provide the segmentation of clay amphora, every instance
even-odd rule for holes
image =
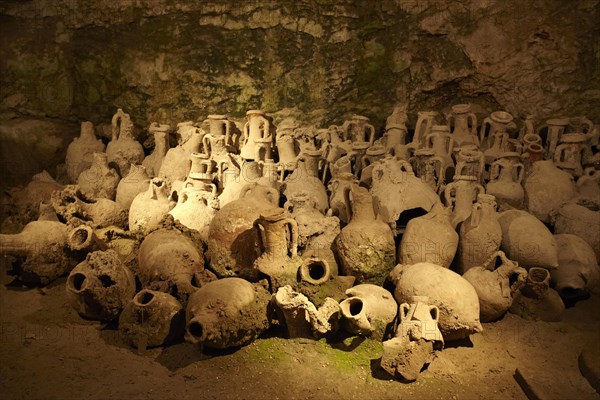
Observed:
[[[71,272],[67,280],[66,287],[67,295],[72,306],[81,316],[91,319],[105,321],[111,321],[117,318],[123,309],[135,294],[135,279],[133,273],[124,265],[115,251],[110,250],[89,253],[84,261],[76,266]]]
[[[259,110],[250,110],[246,112],[247,120],[244,126],[242,136],[240,142],[241,147],[240,154],[243,159],[258,161],[261,157],[261,149],[264,153],[264,157],[261,159],[271,158],[271,146],[273,139],[270,131],[271,125],[263,112]]]
[[[247,345],[269,328],[269,322],[268,305],[271,297],[266,290],[243,279],[233,277],[218,280],[204,285],[190,297],[186,310],[186,320],[187,324],[185,337],[186,341],[206,347],[220,349]]]
[[[319,150],[306,150],[301,155],[296,170],[284,180],[283,189],[283,194],[288,198],[292,198],[296,193],[307,192],[314,199],[317,209],[324,213],[329,207],[328,196],[324,185],[318,175],[320,168],[323,162],[323,151]]]
[[[520,158],[518,153],[501,153],[498,159],[492,163],[490,173],[490,180],[486,186],[486,193],[494,195],[500,210],[515,208],[519,209],[523,208],[524,194],[524,190],[521,184],[524,177],[524,165],[518,161]]]
[[[389,272],[395,264],[396,256],[396,250],[393,235],[391,229],[380,217],[375,215],[372,196],[367,189],[360,187],[356,184],[351,184],[345,193],[348,208],[347,212],[351,217],[350,223],[342,229],[336,241],[336,245],[343,272],[347,275],[355,276],[358,283],[365,283],[382,284]]]
[[[169,213],[177,221],[188,228],[193,229],[199,232],[201,239],[208,240],[208,231],[210,223],[219,208],[216,186],[213,184],[204,184],[203,187],[197,186],[193,186],[188,183],[178,194],[178,200],[176,205]]]
[[[475,176],[477,182],[483,182],[483,177],[485,169],[485,159],[483,153],[476,148],[463,146],[456,155],[457,161],[455,171],[455,176]]]
[[[369,146],[373,145],[374,139],[375,130],[373,125],[369,124],[369,118],[361,115],[353,115],[350,120],[345,121],[342,126],[343,131],[345,140],[350,140],[353,142],[368,142]]]
[[[386,150],[384,146],[379,144],[376,144],[369,147],[366,151],[364,155],[361,160],[361,164],[362,168],[360,174],[360,182],[364,185],[362,186],[370,187],[372,182],[372,176],[373,164],[379,160],[381,160],[386,154]]]
[[[477,134],[477,118],[475,114],[471,112],[471,108],[470,104],[457,104],[452,106],[452,111],[448,119],[448,124],[452,131],[452,136],[455,147],[459,148],[465,145],[472,145],[479,146],[479,142]]]
[[[168,150],[162,162],[158,176],[166,180],[166,182],[172,183],[178,180],[185,180],[189,172],[191,164],[190,159],[191,154],[195,152],[200,152],[201,148],[202,140],[204,136],[200,129],[194,126],[191,120],[177,124],[178,141],[178,145]]]
[[[480,304],[480,320],[483,322],[489,322],[494,321],[502,317],[510,307],[513,301],[513,297],[524,284],[527,277],[527,271],[508,259],[502,251],[498,251],[491,256],[482,266],[477,266],[470,269],[462,276],[471,283],[477,292]],[[498,257],[502,261],[501,265],[497,267],[494,266]]]
[[[554,118],[546,120],[546,125],[541,127],[540,131],[546,128],[547,130],[545,144],[545,158],[552,160],[554,157],[554,153],[562,135],[565,131],[570,122],[570,119],[566,117],[559,118]]]
[[[300,146],[295,136],[295,129],[297,129],[298,125],[296,121],[291,119],[287,119],[281,122],[277,128],[276,137],[276,144],[279,162],[285,170],[290,171],[294,169],[300,152]],[[329,130],[323,130],[327,132]]]
[[[349,332],[374,339],[380,341],[384,339],[391,330],[391,326],[397,314],[398,306],[392,294],[385,289],[379,286],[371,284],[360,284],[347,290],[345,295],[350,296],[339,304],[344,323],[346,328]]]
[[[119,183],[116,189],[116,202],[122,207],[128,211],[134,198],[140,193],[147,190],[150,180],[145,167],[138,165],[132,165],[128,175],[119,181]]]
[[[440,187],[440,186],[444,181],[444,175],[442,175],[442,167],[445,161],[440,157],[435,155],[435,151],[431,148],[422,148],[424,149],[419,149],[414,152],[414,157],[411,157],[409,160],[417,176],[425,183],[429,186],[437,193]]]
[[[347,212],[347,205],[345,195],[346,190],[354,183],[358,183],[356,176],[350,172],[345,172],[337,175],[337,177],[330,180],[328,186],[330,194],[329,200],[330,208],[332,211],[332,215],[338,217],[340,221],[346,224],[351,220]]]
[[[145,158],[142,164],[146,169],[147,172],[150,177],[154,177],[159,175],[160,169],[163,161],[169,148],[169,139],[168,137],[170,126],[165,124],[160,124],[153,122],[149,128],[149,132],[153,135],[155,144],[153,152]]]
[[[512,115],[504,111],[494,111],[486,118],[483,121],[480,129],[479,140],[481,150],[485,151],[492,148],[494,143],[498,146],[502,146],[508,137],[508,129],[514,126],[513,118]],[[506,151],[502,149],[501,151]]]
[[[11,189],[10,194],[16,206],[25,213],[31,212],[32,218],[36,218],[41,203],[49,203],[52,195],[56,190],[57,192],[65,188],[55,180],[46,170],[32,176],[31,180],[24,189]]]
[[[179,300],[184,306],[187,302],[189,297],[197,288],[195,286],[197,275],[202,273],[204,269],[204,259],[200,244],[194,242],[186,235],[176,229],[168,228],[162,228],[152,232],[144,238],[137,253],[138,275],[142,286],[149,289],[171,294]]]
[[[81,122],[80,136],[73,139],[73,141],[68,146],[65,160],[66,170],[68,177],[74,183],[82,172],[91,166],[92,154],[104,152],[105,146],[100,139],[96,138],[94,131],[94,127],[92,123],[88,121]]]
[[[205,153],[212,160],[217,164],[225,160],[228,160],[228,153],[236,153],[235,147],[233,146],[231,137],[225,134],[217,135],[209,133],[202,137],[203,146]]]
[[[203,187],[207,184],[211,184],[215,178],[218,172],[217,165],[214,160],[210,159],[208,154],[193,152],[190,156],[191,166],[185,183],[189,183],[192,186],[198,186]]]
[[[575,197],[577,193],[575,184],[572,176],[568,173],[557,168],[551,160],[546,160],[533,163],[529,173],[524,180],[525,200],[526,209],[542,222],[551,223],[551,214],[559,209],[561,205]]]
[[[118,109],[112,120],[112,138],[106,148],[106,154],[109,165],[114,166],[120,176],[128,176],[130,164],[141,164],[144,159],[144,153],[142,145],[133,137],[133,126],[129,114],[124,113],[122,109]]]
[[[558,251],[556,243],[552,234],[545,225],[531,214],[525,211],[519,210],[508,210],[499,214],[498,220],[502,229],[502,240],[501,249],[509,259],[516,261],[522,267],[528,269],[532,267],[540,267],[548,269],[555,269],[558,265]]]
[[[239,199],[242,189],[249,184],[257,184],[262,175],[262,168],[260,163],[255,161],[245,161],[240,158],[232,158],[230,154],[231,162],[227,163],[226,162],[227,168],[223,170],[223,164],[221,164],[221,181],[224,187],[224,188],[219,197],[219,203],[221,208],[233,201]]]
[[[105,198],[90,198],[81,193],[78,186],[74,185],[68,185],[61,191],[55,191],[52,195],[51,202],[54,209],[68,224],[74,226],[83,223],[88,224],[94,228],[104,228],[110,226],[125,228],[127,227],[127,210],[123,208],[116,202]]]
[[[127,343],[136,348],[141,349],[159,346],[173,342],[182,337],[185,327],[185,313],[179,301],[169,294],[151,290],[145,289],[136,294],[134,298],[125,306],[119,318],[119,334]]]
[[[586,241],[579,237],[571,234],[556,234],[554,237],[558,246],[558,268],[551,271],[551,278],[554,286],[563,300],[570,305],[575,301],[589,297],[591,290],[597,288],[600,281],[600,267],[597,262],[594,250]]]
[[[398,255],[399,262],[403,264],[414,264],[420,262],[430,262],[449,268],[454,258],[458,246],[459,238],[457,233],[449,222],[450,210],[444,207],[441,203],[436,203],[430,212],[425,215],[410,220],[407,225],[399,248]]]
[[[272,301],[277,308],[278,321],[284,322],[288,338],[318,338],[330,332],[337,330],[340,311],[338,302],[331,297],[327,297],[322,305],[318,309],[306,296],[299,292],[293,290],[291,286],[287,285],[278,289],[277,293],[272,297]]]
[[[129,211],[129,230],[132,231],[140,230],[142,232],[147,233],[159,226],[162,220],[176,204],[170,200],[168,189],[164,180],[160,178],[155,178],[150,181],[147,190],[137,195],[132,202]]]
[[[576,183],[578,193],[578,197],[593,200],[600,202],[600,170],[598,170],[593,167],[589,167],[583,170],[582,176],[579,177]]]
[[[401,304],[409,301],[414,296],[429,296],[429,304],[436,306],[439,310],[438,326],[446,342],[465,338],[472,334],[483,330],[479,320],[480,314],[478,295],[473,286],[464,278],[451,270],[432,263],[419,263],[411,265],[397,265],[389,275],[395,286],[394,295],[397,302]]]
[[[442,160],[442,164],[440,170],[440,176],[442,181],[450,177],[454,174],[454,163],[452,157],[454,145],[454,141],[447,125],[434,125],[431,127],[431,131],[425,138],[425,148],[430,148],[434,150],[436,156]]]
[[[399,377],[405,381],[415,381],[424,367],[435,359],[435,350],[443,349],[443,338],[438,326],[439,308],[428,304],[429,300],[427,296],[413,296],[408,303],[401,303],[399,312],[400,322],[397,328],[394,338],[383,342],[383,354],[381,360],[381,367],[394,377]]]
[[[425,147],[425,141],[427,136],[431,131],[432,126],[435,124],[436,119],[439,113],[435,111],[419,111],[414,133],[413,138],[411,142],[411,146],[414,150]]]
[[[415,175],[409,162],[388,156],[374,165],[372,177],[372,186],[370,190],[373,197],[373,207],[378,216],[386,223],[395,228],[396,233],[403,231],[407,222],[404,213],[409,216],[412,210],[419,210],[425,213],[430,211],[434,204],[440,201],[439,197],[432,188]]]
[[[208,125],[208,135],[210,135],[210,143],[213,148],[224,146],[229,151],[237,153],[238,135],[236,132],[234,123],[228,119],[226,115],[217,115],[213,114],[207,116],[207,120],[203,121],[202,126]],[[225,139],[217,145],[215,139],[219,137],[223,137]],[[207,153],[208,151],[205,145],[204,149]],[[216,152],[220,154],[221,150]]]
[[[452,208],[452,214],[451,225],[455,228],[470,216],[472,209],[473,203],[475,203],[479,194],[485,194],[485,189],[477,182],[477,178],[474,176],[459,175],[454,177],[453,182],[449,183],[444,190],[444,196],[446,204]]]
[[[369,142],[363,141],[353,142],[352,143],[351,151],[348,156],[352,163],[352,167],[354,174],[358,177],[360,177],[363,167],[363,161],[370,146]]]
[[[565,305],[556,291],[550,287],[550,272],[543,268],[534,267],[529,269],[527,279],[525,284],[513,298],[513,302],[509,310],[510,312],[528,320],[540,320],[548,322],[557,322],[562,319],[562,315],[565,309]]]
[[[508,151],[508,141],[509,137],[507,132],[503,130],[496,130],[493,134],[488,140],[489,146],[484,152],[485,165],[487,166],[490,165],[499,157],[504,153]]]
[[[383,137],[387,153],[388,152],[398,146],[406,145],[406,138],[408,131],[406,126],[407,116],[405,107],[395,107],[391,115],[387,118],[386,122],[385,131]]]
[[[463,274],[472,267],[480,266],[493,254],[500,249],[502,238],[502,231],[496,211],[496,204],[494,195],[484,194],[477,195],[477,202],[473,204],[472,214],[462,223],[460,230],[460,243],[458,255],[458,272]]]
[[[583,172],[582,164],[583,154],[585,150],[586,135],[582,133],[565,133],[560,137],[560,142],[556,148],[553,159],[556,166],[564,171],[568,172],[575,177],[581,176]]]
[[[279,287],[294,283],[300,267],[303,263],[302,259],[298,256],[298,229],[297,222],[285,210],[277,208],[273,208],[262,213],[255,223],[255,227],[260,240],[261,255],[255,261],[253,267],[268,277],[270,282],[271,291],[275,292]]]
[[[284,171],[282,167],[279,163],[275,163],[273,159],[266,159],[266,160],[258,162],[261,170],[261,174],[260,178],[256,182],[257,184],[272,187],[280,191],[283,181]]]
[[[114,201],[116,194],[116,190],[120,180],[119,175],[115,169],[109,167],[107,159],[107,154],[103,153],[93,153],[93,161],[91,166],[79,175],[77,182],[82,192],[87,196],[97,198],[106,198]]]
[[[222,206],[212,219],[209,229],[207,254],[210,261],[211,269],[220,277],[224,277],[240,275],[252,279],[257,279],[257,271],[251,267],[260,254],[258,247],[259,240],[258,233],[254,227],[255,222],[263,212],[279,205],[279,192],[272,188],[254,184],[244,186],[240,194],[239,199]]]
[[[595,253],[598,263],[600,263],[600,200],[587,198],[578,198],[563,204],[556,212],[552,214],[552,219],[554,226],[554,233],[559,234],[573,234],[583,239],[591,246]]]
[[[75,263],[70,257],[67,240],[69,231],[66,225],[58,221],[52,207],[42,204],[40,208],[40,215],[37,221],[29,222],[19,234],[0,234],[0,254],[25,258],[20,264],[19,276],[24,282],[45,285],[63,275],[71,269]]]
[[[312,250],[313,252],[322,253],[318,256],[331,253],[333,243],[340,231],[340,223],[338,218],[334,216],[325,215],[316,209],[314,201],[310,197],[308,193],[299,193],[287,201],[284,208],[288,211],[298,224],[298,241],[299,251],[301,254],[306,250]],[[334,256],[331,260],[328,256],[328,261],[336,269],[335,274],[337,276],[337,264]]]

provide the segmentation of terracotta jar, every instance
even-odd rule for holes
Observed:
[[[0,234],[0,255],[5,256],[12,256],[24,258],[20,264],[20,278],[25,282],[36,284],[46,285],[69,271],[75,263],[70,256],[67,240],[70,231],[66,225],[58,221],[53,209],[48,205],[41,203],[40,208],[40,215],[37,221],[30,221],[18,234]]]
[[[182,337],[185,327],[185,314],[181,304],[171,294],[145,289],[136,294],[134,298],[126,305],[119,317],[119,335],[130,345],[138,349],[143,349],[171,343]]]
[[[342,126],[344,136],[343,136],[345,140],[350,140],[353,142],[368,142],[369,146],[373,145],[374,139],[375,130],[373,125],[369,124],[369,118],[361,115],[353,115],[350,120],[345,121]]]
[[[577,193],[575,184],[572,176],[568,173],[557,168],[551,160],[546,160],[533,163],[529,173],[524,180],[525,200],[526,209],[542,222],[551,223],[551,214],[559,209],[561,205],[575,197]]]
[[[583,156],[585,149],[586,136],[582,133],[566,133],[561,136],[559,144],[556,148],[553,159],[556,166],[564,171],[568,172],[575,177],[581,176],[583,172],[582,163]]]
[[[152,134],[154,138],[154,149],[152,153],[145,158],[142,164],[151,178],[159,175],[160,169],[163,161],[169,148],[169,132],[170,126],[166,124],[160,124],[153,122],[148,129],[150,134]]]
[[[444,190],[445,204],[452,208],[452,212],[451,225],[455,228],[470,216],[472,209],[473,203],[475,203],[479,194],[485,194],[485,189],[477,182],[477,178],[474,176],[459,175],[454,177],[453,182],[449,183]]]
[[[370,187],[372,182],[372,176],[373,164],[378,161],[382,159],[386,154],[386,150],[384,146],[379,144],[375,144],[366,149],[365,155],[361,158],[361,166],[362,168],[359,175],[361,183],[366,187]]]
[[[208,240],[208,231],[210,223],[219,208],[216,186],[213,184],[204,184],[203,187],[199,186],[194,186],[187,184],[178,194],[178,200],[176,205],[169,213],[177,221],[188,228],[193,229],[199,232],[201,239]]]
[[[596,200],[600,201],[600,170],[598,170],[593,167],[588,167],[583,171],[582,175],[577,180],[576,184],[578,193],[578,197],[592,200]]]
[[[533,267],[540,267],[548,269],[555,269],[558,265],[558,249],[552,234],[545,225],[531,214],[525,211],[519,210],[508,210],[499,214],[498,220],[502,229],[502,240],[501,249],[510,259],[515,261],[521,266],[527,269]]]
[[[51,200],[52,206],[58,215],[60,215],[67,224],[75,226],[82,223],[88,224],[95,229],[100,228],[105,228],[111,226],[121,228],[127,228],[127,211],[114,201],[104,198],[91,199],[81,193],[78,186],[74,185],[68,185],[61,191],[55,191],[52,195]]]
[[[178,145],[168,150],[162,162],[158,176],[164,179],[171,184],[176,181],[181,181],[185,180],[189,172],[190,166],[190,155],[195,152],[200,152],[202,143],[203,135],[199,128],[195,127],[191,121],[187,121],[177,124],[178,141]]]
[[[76,266],[71,272],[67,280],[66,286],[67,296],[74,309],[83,317],[96,320],[111,321],[117,318],[122,310],[135,294],[135,281],[133,273],[124,265],[114,250],[92,252],[87,255],[86,260]]]
[[[103,153],[94,153],[92,165],[81,173],[76,181],[82,192],[87,196],[94,198],[104,198],[114,200],[116,195],[116,190],[120,180],[119,175],[115,169],[109,167],[108,163],[107,154]]]
[[[407,116],[405,107],[395,107],[391,115],[386,120],[385,131],[383,137],[386,150],[388,152],[398,146],[402,146],[406,145],[406,138],[408,131],[406,126]]]
[[[266,275],[269,279],[271,291],[275,292],[278,288],[286,285],[295,283],[299,269],[303,261],[298,255],[298,229],[297,222],[285,210],[277,208],[273,208],[262,213],[255,223],[255,227],[260,240],[260,246],[262,253],[255,261],[253,267],[262,273]]]
[[[191,238],[174,228],[162,228],[152,232],[146,236],[140,245],[137,255],[138,269],[138,276],[143,287],[149,289],[171,294],[175,297],[185,306],[190,295],[197,289],[195,282],[204,271],[204,259],[200,244],[192,242]]]
[[[290,171],[294,169],[300,153],[300,147],[295,135],[295,129],[297,129],[298,125],[295,120],[286,119],[277,126],[276,139],[276,144],[279,162],[285,170]]]
[[[483,153],[476,148],[462,146],[456,155],[457,160],[455,172],[455,176],[475,176],[477,182],[483,182],[483,177],[485,169],[485,161]]]
[[[477,201],[473,206],[472,213],[462,224],[460,230],[460,245],[458,255],[458,272],[463,274],[472,267],[480,266],[493,254],[500,249],[502,238],[502,231],[496,211],[496,204],[494,195],[484,194],[477,195]]]
[[[243,159],[257,161],[260,159],[272,158],[271,153],[271,145],[273,138],[270,131],[271,127],[270,122],[262,111],[258,110],[250,110],[246,112],[247,120],[243,128],[243,132],[240,142],[241,147],[240,154]],[[261,156],[261,150],[263,154]]]
[[[262,176],[262,172],[261,163],[254,161],[245,161],[235,158],[235,162],[226,163],[227,168],[223,170],[223,163],[220,167],[221,171],[221,181],[224,187],[219,197],[219,203],[221,208],[235,200],[239,199],[242,189],[249,184],[256,185]]]
[[[323,150],[305,150],[300,157],[296,170],[285,179],[283,185],[283,193],[287,198],[291,198],[296,194],[302,192],[307,192],[315,201],[317,209],[324,213],[329,207],[328,196],[324,185],[319,177],[320,166],[323,162]]]
[[[206,347],[220,349],[247,345],[270,327],[269,320],[268,307],[271,297],[265,289],[240,278],[225,278],[206,284],[192,295],[186,309],[186,341]]]
[[[426,148],[422,149],[419,149],[414,152],[414,156],[409,159],[416,174],[421,180],[429,186],[437,193],[440,187],[444,182],[444,175],[442,173],[442,167],[445,161],[440,157],[435,155],[435,151],[431,148]]]
[[[91,166],[91,161],[93,153],[101,153],[105,151],[105,146],[100,139],[96,138],[94,131],[94,127],[92,123],[88,121],[81,122],[80,136],[73,139],[73,141],[68,146],[65,160],[66,170],[68,177],[74,183],[82,172]]]
[[[32,215],[32,220],[38,217],[37,211],[40,209],[40,203],[49,203],[54,192],[63,190],[64,186],[58,183],[47,171],[43,170],[43,171],[32,176],[31,181],[22,189],[10,189],[10,195],[12,198],[12,204],[18,207],[19,210],[23,210],[24,215],[27,214]]]
[[[344,192],[351,209],[347,211],[351,216],[350,223],[342,229],[336,241],[336,245],[344,274],[355,276],[358,283],[365,283],[382,284],[389,272],[395,264],[396,258],[396,250],[393,235],[391,229],[380,217],[375,215],[372,197],[368,190],[353,184]]]
[[[373,197],[373,207],[379,218],[389,225],[395,228],[396,233],[402,232],[413,211],[419,210],[424,213],[429,212],[434,205],[440,201],[439,197],[432,188],[415,176],[412,168],[409,162],[389,156],[374,165],[372,183],[370,191]]]
[[[576,235],[568,234],[556,234],[554,237],[559,248],[558,257],[558,268],[551,271],[551,278],[555,287],[562,299],[570,305],[574,302],[589,297],[590,293],[593,289],[597,288],[600,283],[600,267],[597,263],[593,248],[584,240]]]
[[[193,152],[190,156],[190,161],[191,161],[189,173],[185,181],[186,186],[196,186],[203,187],[208,184],[212,184],[218,173],[217,165],[214,160],[210,159],[208,155],[204,153],[199,153]]]
[[[561,117],[559,118],[554,118],[546,120],[546,125],[541,127],[540,130],[541,131],[545,128],[547,132],[546,134],[545,147],[545,158],[552,160],[554,157],[554,153],[562,135],[565,133],[566,129],[570,122],[570,119],[566,117]]]
[[[547,269],[534,267],[529,269],[527,279],[525,284],[521,289],[513,298],[513,302],[509,310],[510,312],[528,320],[540,320],[548,322],[557,322],[562,319],[562,315],[565,309],[565,305],[556,291],[550,287],[550,273]]]
[[[208,134],[214,137],[218,137],[225,136],[225,144],[229,146],[234,146],[236,141],[235,134],[235,126],[233,122],[228,119],[226,115],[212,114],[208,115],[206,120],[204,120],[201,126],[205,126],[208,125]]]
[[[507,112],[503,111],[494,111],[488,117],[483,120],[480,130],[479,139],[481,150],[485,152],[485,151],[494,147],[494,142],[496,146],[501,146],[508,137],[508,129],[514,127],[513,116]]]
[[[256,280],[258,271],[253,268],[254,261],[260,254],[258,248],[259,240],[258,233],[254,226],[255,222],[261,214],[274,207],[278,207],[279,201],[279,192],[272,188],[253,184],[244,186],[241,192],[239,198],[221,207],[214,216],[210,224],[207,244],[208,248],[207,254],[210,261],[211,269],[220,277],[241,276]]]
[[[298,224],[298,243],[300,255],[304,255],[304,251],[315,253],[320,257],[325,257],[330,265],[335,268],[334,274],[337,275],[337,265],[332,249],[334,241],[340,231],[340,223],[338,218],[334,216],[325,215],[316,209],[314,201],[310,197],[308,193],[299,193],[286,202],[284,208],[288,211]]]
[[[419,111],[414,133],[412,140],[410,145],[414,150],[425,147],[425,141],[427,136],[431,131],[432,126],[434,125],[438,116],[438,112],[434,111]]]
[[[474,288],[468,281],[458,274],[448,269],[432,263],[419,263],[411,265],[398,264],[389,275],[395,287],[394,296],[397,302],[401,304],[409,301],[414,296],[429,296],[429,304],[436,306],[439,310],[438,326],[443,336],[444,341],[460,340],[483,330],[479,320],[480,314],[478,295]]]
[[[330,208],[332,211],[332,215],[338,217],[341,222],[347,224],[350,220],[347,210],[349,209],[346,201],[345,194],[346,190],[353,184],[358,184],[358,181],[355,175],[350,172],[344,172],[337,175],[337,176],[329,181],[328,188],[330,193],[329,202]]]
[[[120,176],[128,176],[130,164],[141,164],[144,159],[144,153],[142,145],[133,137],[133,126],[129,114],[124,113],[122,109],[118,109],[116,114],[112,117],[112,138],[106,148],[106,152],[108,163],[116,168]]]
[[[520,157],[518,153],[509,152],[500,154],[497,160],[492,163],[490,173],[490,180],[486,186],[486,193],[494,195],[500,210],[515,208],[519,209],[523,208],[524,197],[525,193],[521,183],[524,177],[524,165],[519,161]]]
[[[176,204],[170,200],[167,186],[164,180],[159,178],[155,178],[150,181],[147,190],[137,195],[132,202],[129,211],[129,227],[130,231],[140,230],[142,232],[147,233],[159,226],[162,220]]]
[[[346,291],[347,298],[340,303],[341,314],[346,328],[349,332],[381,341],[391,332],[391,326],[397,314],[398,306],[392,294],[385,289],[379,286],[371,284],[361,284],[351,288]]]
[[[595,252],[598,263],[600,263],[600,199],[577,198],[563,204],[557,211],[552,214],[552,221],[554,225],[554,233],[559,234],[572,234],[578,236],[587,242]]]
[[[134,198],[139,194],[147,190],[150,180],[145,167],[138,165],[132,165],[128,175],[119,181],[116,190],[116,202],[122,207],[128,211]]]
[[[435,155],[443,161],[440,169],[440,176],[442,181],[450,177],[454,174],[454,162],[452,158],[454,144],[454,140],[447,125],[434,125],[431,127],[431,131],[425,138],[425,148],[430,148],[434,150]]]
[[[464,273],[463,277],[471,283],[477,292],[480,304],[480,320],[483,322],[489,322],[494,321],[502,317],[510,307],[513,301],[513,297],[524,284],[527,277],[527,271],[508,259],[502,251],[498,251],[491,256],[482,266],[478,266],[471,268]],[[501,260],[501,265],[495,268],[495,263],[498,258]]]
[[[383,342],[383,352],[381,360],[381,367],[391,375],[410,382],[416,380],[423,369],[435,359],[435,351],[443,348],[443,338],[438,326],[439,308],[428,304],[429,300],[427,296],[413,296],[408,303],[401,303],[399,313],[400,323],[397,327],[395,337]]]
[[[508,141],[509,137],[507,132],[502,130],[496,130],[490,138],[488,142],[489,146],[484,152],[485,165],[489,166],[498,158],[504,153],[508,151]]]
[[[470,104],[457,104],[452,106],[450,115],[448,118],[448,124],[452,130],[452,136],[455,147],[459,148],[465,145],[472,145],[479,146],[479,142],[477,134],[477,118],[475,114],[471,112],[471,108]]]
[[[228,153],[237,153],[232,137],[230,135],[228,128],[225,133],[217,134],[209,133],[204,135],[202,139],[204,153],[213,161],[217,164],[225,160],[226,162],[228,159]]]
[[[458,246],[459,238],[457,233],[449,222],[450,210],[444,207],[441,203],[437,203],[430,212],[425,215],[410,220],[407,225],[399,248],[398,255],[399,262],[403,264],[414,264],[420,262],[430,262],[449,268],[454,258]]]

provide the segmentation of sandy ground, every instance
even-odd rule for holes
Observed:
[[[80,318],[67,302],[63,278],[43,289],[0,286],[0,399],[7,399],[265,399],[465,399],[476,398],[487,399],[526,398],[513,376],[517,367],[547,382],[548,388],[559,398],[599,398],[579,372],[576,359],[584,345],[591,343],[600,344],[600,299],[593,297],[567,310],[563,321],[559,323],[529,322],[509,313],[499,322],[484,325],[484,332],[458,344],[449,344],[416,382],[408,384],[392,380],[378,367],[382,344],[354,336],[338,342],[284,339],[276,332],[236,351],[212,353],[186,343],[179,343],[166,348],[149,349],[142,354],[122,343],[116,328]]]

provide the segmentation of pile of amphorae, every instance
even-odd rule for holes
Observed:
[[[356,115],[341,125],[315,130],[288,117],[277,125],[263,111],[250,110],[242,126],[222,115],[211,115],[202,123],[183,122],[174,127],[153,123],[147,129],[155,144],[150,155],[134,137],[130,116],[119,109],[112,119],[112,140],[106,145],[96,137],[92,122],[81,123],[81,135],[69,145],[65,165],[71,185],[63,186],[45,172],[37,175],[27,187],[11,192],[18,215],[40,214],[38,220],[27,223],[20,233],[0,235],[1,252],[13,258],[13,266],[21,281],[45,284],[68,273],[66,289],[74,308],[85,318],[118,322],[123,338],[135,347],[161,346],[181,339],[218,349],[248,344],[276,323],[286,328],[289,337],[320,337],[342,331],[383,341],[382,367],[396,377],[413,381],[444,343],[482,331],[481,323],[500,319],[508,310],[527,319],[559,320],[565,305],[587,297],[599,280],[600,240],[600,154],[598,126],[584,118],[553,118],[537,128],[530,117],[519,127],[508,112],[494,111],[479,124],[468,104],[458,104],[445,117],[436,112],[420,112],[410,138],[406,113],[397,107],[388,119],[380,138],[365,116]]]

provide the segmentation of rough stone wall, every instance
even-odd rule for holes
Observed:
[[[118,106],[130,113],[135,123],[145,128],[153,120],[166,123],[202,118],[211,113],[226,113],[240,118],[247,109],[260,108],[270,112],[292,107],[320,124],[340,123],[353,112],[367,115],[379,127],[397,103],[407,103],[413,119],[417,110],[442,109],[459,102],[474,102],[487,112],[502,108],[518,116],[531,112],[543,118],[559,114],[582,115],[600,123],[600,11],[599,0],[362,0],[271,0],[253,1],[216,0],[196,1],[152,0],[10,0],[0,2],[0,109],[2,120],[21,115],[75,122],[85,120],[106,124]]]

